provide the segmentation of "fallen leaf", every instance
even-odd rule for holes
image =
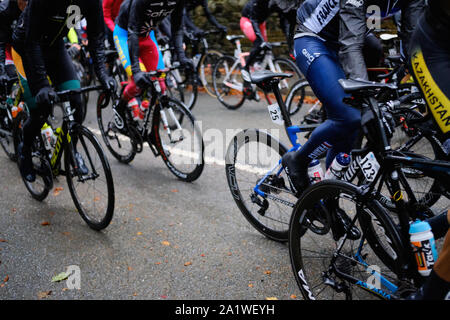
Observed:
[[[230,256],[233,254],[230,252],[229,251],[227,255]]]
[[[254,285],[252,284],[248,284],[248,287],[253,288]]]
[[[94,202],[96,202],[100,201],[100,197],[96,196],[95,198],[94,196]]]
[[[142,232],[137,232],[137,235],[142,235]]]
[[[278,300],[278,298],[276,297],[266,297],[266,300]]]
[[[14,213],[18,210],[16,208],[12,208],[12,212],[14,212]]]
[[[62,291],[64,292],[70,289],[66,288],[63,288]]]
[[[161,295],[161,298],[166,299],[168,297],[165,295]]]
[[[133,270],[131,266],[128,266],[128,271],[132,271]]]
[[[4,239],[0,239],[0,242],[6,242],[8,241]]]
[[[54,282],[59,282],[65,280],[69,277],[69,274],[65,273],[67,272],[63,272],[53,277],[51,281]]]
[[[157,262],[154,264],[159,265],[161,264],[161,262]]]
[[[2,288],[6,285],[2,283],[3,284],[0,284],[1,289]]]
[[[184,266],[188,266],[192,265],[192,262],[188,262],[184,263]]]
[[[40,224],[43,226],[47,226],[51,224],[47,221],[45,221]]]
[[[55,196],[58,196],[63,189],[62,187],[56,187],[53,192],[54,197]]]
[[[205,257],[205,254],[201,254],[201,257]]]
[[[140,221],[140,218],[138,217],[134,220],[139,221]]]
[[[267,270],[263,272],[265,273],[263,274],[270,275],[272,272],[268,270]]]
[[[39,292],[38,294],[38,298],[41,299],[48,297],[50,294],[51,296],[52,291],[45,291],[43,292]]]
[[[293,294],[289,297],[291,297],[291,299],[296,299],[297,297],[297,296]]]
[[[69,232],[62,232],[62,234],[66,236],[70,236],[72,234]]]
[[[133,296],[137,296],[137,295],[136,291],[134,294],[133,292]]]
[[[176,193],[179,191],[176,189],[172,189],[171,192]]]
[[[4,279],[3,281],[4,283],[8,282],[9,278],[8,274]]]
[[[165,246],[170,246],[170,242],[166,241],[162,241],[161,244]]]

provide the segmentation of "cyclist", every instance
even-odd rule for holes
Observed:
[[[31,146],[35,138],[39,133],[49,114],[51,106],[56,94],[47,77],[51,79],[53,85],[62,90],[80,88],[80,83],[64,44],[63,36],[82,13],[88,22],[89,48],[95,66],[97,77],[106,90],[114,90],[116,85],[114,79],[108,76],[105,67],[104,42],[104,25],[101,0],[31,0],[22,15],[22,21],[14,31],[13,39],[15,48],[21,57],[31,93],[35,100],[35,106],[27,106],[30,110],[30,116],[23,127],[24,140],[19,146],[19,168],[22,175],[28,182],[34,182],[36,175],[32,163]],[[82,100],[81,95],[75,95],[70,99],[75,111],[74,117],[80,124],[83,117],[81,108]],[[77,167],[83,175],[87,169],[80,155],[76,152]]]
[[[114,47],[114,43],[113,34],[115,26],[115,21],[119,13],[120,7],[123,2],[123,0],[103,0],[103,11],[106,28],[106,37],[108,41],[110,46]]]
[[[294,39],[294,46],[297,64],[309,83],[315,94],[323,104],[328,119],[314,131],[308,141],[298,151],[288,153],[283,157],[282,161],[292,185],[298,193],[310,184],[307,175],[308,164],[320,154],[327,151],[326,167],[328,168],[335,157],[340,152],[349,153],[359,130],[361,118],[360,111],[343,103],[343,98],[348,96],[337,81],[346,77],[367,80],[368,76],[363,54],[363,47],[367,30],[366,17],[367,7],[374,4],[380,6],[387,14],[397,8],[402,10],[402,37],[405,43],[409,43],[415,24],[425,7],[424,0],[406,0],[402,1],[374,0],[348,0],[332,1],[306,0],[298,10],[297,15],[298,25]]]
[[[410,61],[412,73],[427,102],[427,104],[435,122],[439,128],[442,136],[443,145],[450,151],[450,49],[450,44],[447,37],[450,32],[450,2],[446,0],[429,0],[427,9],[420,19],[411,40],[410,49]],[[446,237],[440,255],[433,268],[432,272],[419,292],[410,298],[415,299],[444,299],[450,291],[450,235],[449,231],[450,211],[447,215],[447,221],[439,216],[432,219],[439,222],[429,221],[436,239],[446,232]]]
[[[240,20],[240,27],[245,36],[254,44],[249,55],[246,59],[245,66],[242,71],[244,80],[244,93],[252,97],[257,98],[251,87],[250,80],[248,73],[254,62],[256,62],[261,51],[265,48],[270,48],[270,44],[267,43],[266,21],[272,13],[276,12],[279,16],[280,27],[290,43],[291,35],[296,23],[296,11],[301,2],[297,0],[290,1],[274,0],[249,0],[243,8],[242,12],[242,16]]]
[[[186,1],[185,6],[183,21],[185,29],[186,29],[187,33],[192,33],[194,37],[198,38],[204,36],[204,30],[198,27],[194,23],[191,18],[191,14],[198,6],[202,6],[205,15],[208,21],[218,29],[225,33],[226,33],[228,28],[219,23],[212,13],[211,13],[209,9],[207,0],[194,0],[192,1]]]
[[[127,103],[139,93],[140,89],[144,89],[149,86],[151,79],[144,73],[147,71],[152,71],[165,68],[164,63],[155,36],[154,30],[161,22],[167,16],[171,15],[171,26],[175,48],[180,64],[193,71],[193,64],[191,60],[187,58],[183,49],[183,33],[182,24],[184,1],[176,1],[161,2],[157,0],[125,0],[121,6],[114,33],[115,43],[121,60],[130,80],[122,95],[118,110],[122,112]],[[161,89],[165,91],[165,84],[163,79],[160,79]]]

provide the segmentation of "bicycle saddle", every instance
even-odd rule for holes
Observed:
[[[378,89],[382,89],[387,88],[393,90],[397,89],[397,86],[393,84],[385,83],[374,82],[363,80],[357,79],[359,80],[351,79],[340,79],[339,82],[340,84],[343,88],[346,93],[351,93],[363,90]]]
[[[391,56],[387,56],[386,59],[393,63],[398,64],[399,64],[403,61],[402,60],[400,55],[389,55]]]
[[[263,70],[261,71],[257,71],[251,74],[251,82],[255,84],[257,84],[271,79],[278,78],[284,79],[285,78],[290,78],[294,75],[286,73],[275,73],[271,71],[267,70]]]
[[[243,35],[228,35],[227,34],[226,39],[232,42],[236,42],[235,41],[246,37]]]

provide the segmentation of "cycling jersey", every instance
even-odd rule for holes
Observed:
[[[32,62],[26,72],[34,95],[39,89],[49,86],[47,75],[47,68],[43,54],[43,48],[58,50],[62,47],[57,43],[62,41],[64,37],[72,26],[77,22],[75,15],[79,8],[81,14],[85,17],[89,26],[87,32],[89,39],[89,51],[94,62],[95,70],[100,82],[104,83],[108,77],[105,66],[104,43],[104,24],[101,0],[32,0],[28,5],[23,14],[23,24],[19,25],[15,41],[23,43],[27,59]],[[76,11],[70,11],[70,7]]]
[[[385,15],[396,11],[402,9],[402,31],[400,35],[404,43],[408,44],[415,26],[425,6],[424,0],[313,0],[306,0],[297,12],[297,20],[299,24],[295,38],[307,35],[319,36],[323,40],[334,43],[340,50],[340,60],[347,75],[352,78],[368,79],[363,55],[362,50],[367,29],[367,8],[371,5],[377,5]]]
[[[5,59],[11,60],[10,45],[12,42],[12,37],[13,29],[17,21],[21,14],[21,10],[20,10],[16,1],[10,0],[5,0],[0,3],[0,75],[5,74]]]
[[[444,135],[443,141],[450,139],[450,80],[449,82],[450,70],[450,44],[448,40],[448,36],[450,32],[450,3],[445,0],[431,0],[425,13],[421,18],[412,39],[411,46],[411,65],[416,81],[423,93],[429,108],[438,126]],[[444,144],[449,145],[449,140]]]
[[[120,7],[123,2],[123,0],[103,0],[103,11],[105,23],[109,30],[112,32],[114,31],[115,23],[115,21],[118,15],[119,15]]]
[[[147,38],[151,30],[155,30],[164,18],[171,15],[172,33],[173,31],[175,49],[181,62],[186,59],[183,47],[183,35],[182,24],[184,1],[162,0],[125,0],[121,6],[118,18],[116,20],[116,24],[121,28],[128,31],[128,43],[131,67],[133,74],[139,73],[141,70],[139,62],[139,38]]]

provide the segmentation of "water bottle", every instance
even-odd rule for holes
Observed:
[[[145,117],[147,111],[148,111],[150,104],[151,103],[147,100],[143,100],[140,107],[140,116],[142,121]]]
[[[46,123],[45,123],[42,128],[41,131],[42,137],[44,141],[45,148],[50,151],[52,147],[56,141],[56,138],[51,127]]]
[[[313,184],[321,181],[323,177],[323,171],[319,160],[315,159],[309,164],[308,169],[308,176],[310,180],[311,184]]]
[[[417,220],[410,225],[409,233],[410,235],[410,241],[415,255],[418,268],[418,272],[423,276],[428,276],[433,268],[434,264],[438,257],[436,248],[434,236],[431,230],[431,227],[428,222],[424,221]]]
[[[131,110],[132,116],[135,121],[141,120],[141,115],[140,110],[139,103],[136,98],[133,98],[128,104],[128,106]]]
[[[346,170],[350,164],[351,160],[350,156],[348,154],[344,153],[339,153],[335,158],[325,174],[325,179],[338,179],[338,180],[342,179],[343,175],[344,175]]]

